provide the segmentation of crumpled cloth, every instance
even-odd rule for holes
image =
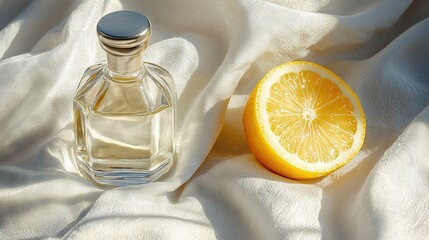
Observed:
[[[47,238],[88,239],[426,239],[429,235],[429,78],[429,2],[402,0],[296,0],[142,1],[98,0],[92,1],[2,0],[0,7],[0,239]],[[72,99],[81,76],[88,66],[104,59],[105,55],[98,42],[95,25],[104,14],[123,9],[138,11],[149,17],[153,25],[153,35],[143,60],[164,66],[174,77],[178,95],[178,158],[169,174],[156,183],[105,190],[98,189],[79,176],[74,164]],[[244,106],[253,87],[270,69],[282,63],[297,59],[314,61],[331,69],[344,79],[359,96],[367,118],[367,134],[363,148],[351,162],[328,176],[312,180],[298,181],[276,175],[259,164],[248,148],[241,120]]]

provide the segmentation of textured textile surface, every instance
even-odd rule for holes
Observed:
[[[270,0],[169,1],[163,0],[137,1],[0,0],[0,239],[48,238],[95,239],[427,239],[429,235],[429,67],[429,2],[424,0]],[[95,28],[97,22],[104,14],[121,9],[140,11],[151,19],[154,33],[143,60],[162,65],[173,75],[178,93],[178,159],[168,175],[156,183],[140,186],[131,186],[104,191],[94,187],[79,176],[74,164],[72,98],[85,68],[103,59],[105,55],[98,43]],[[343,78],[359,94],[367,119],[367,135],[362,150],[350,163],[326,177],[307,181],[296,181],[281,177],[267,170],[255,160],[247,145],[241,120],[245,103],[251,90],[268,70],[284,62],[298,59],[314,61],[331,69]]]

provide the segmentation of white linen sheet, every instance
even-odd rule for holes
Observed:
[[[1,0],[0,9],[0,239],[46,238],[95,239],[429,239],[429,96],[429,2],[402,0],[282,0],[260,1],[253,0],[183,1],[131,1]],[[144,60],[164,66],[174,77],[178,95],[178,159],[169,174],[157,183],[119,188],[105,191],[96,188],[79,176],[74,164],[72,99],[80,78],[87,67],[103,59],[105,55],[98,42],[95,27],[101,17],[110,12],[124,9],[139,11],[149,17],[153,25],[151,44],[144,54]],[[304,181],[291,180],[274,174],[258,163],[247,146],[241,119],[249,93],[260,79],[274,66],[296,59],[314,61],[331,69],[343,78],[360,97],[367,118],[367,135],[362,150],[350,163],[324,178]]]

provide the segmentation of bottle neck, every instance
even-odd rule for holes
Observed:
[[[107,54],[107,63],[108,69],[112,74],[113,75],[119,76],[122,78],[133,78],[138,76],[141,72],[143,64],[142,58],[141,57],[141,53],[138,53],[134,55],[121,56],[108,53]]]

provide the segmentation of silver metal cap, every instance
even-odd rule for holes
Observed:
[[[132,11],[118,11],[107,14],[100,19],[97,25],[97,31],[101,46],[110,54],[123,56],[136,54],[144,50],[147,46],[151,33],[151,25],[149,20],[147,17],[140,13]]]

